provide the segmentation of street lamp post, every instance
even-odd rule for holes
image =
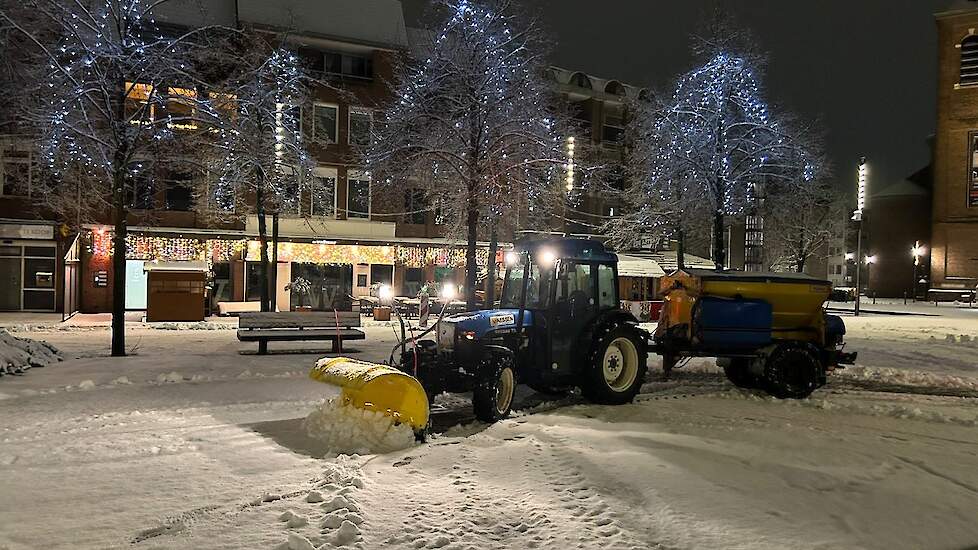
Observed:
[[[917,290],[918,286],[918,268],[921,258],[925,252],[925,248],[921,245],[919,240],[917,240],[914,245],[911,251],[913,259],[912,297],[914,302],[916,301]]]
[[[867,295],[871,293],[871,265],[877,262],[877,255],[866,255],[864,262],[866,265],[867,291]],[[875,305],[875,296],[873,296],[873,302]]]
[[[862,245],[862,228],[863,212],[865,207],[866,197],[867,169],[865,157],[861,157],[857,172],[857,209],[854,211],[851,219],[857,223],[857,242],[856,259],[855,294],[854,315],[859,316],[860,312],[861,298],[861,266],[859,261],[862,257],[861,247]]]

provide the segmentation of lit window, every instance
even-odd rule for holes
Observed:
[[[314,138],[321,141],[329,143],[337,143],[338,119],[338,109],[336,105],[314,104]]]
[[[168,87],[167,92],[166,114],[169,119],[168,127],[174,129],[181,129],[185,130],[197,128],[195,117],[196,113],[196,107],[197,93],[195,89]]]
[[[132,124],[144,124],[152,122],[155,118],[155,105],[150,103],[150,99],[153,94],[153,87],[149,84],[126,82],[126,90],[125,103],[127,120]]]

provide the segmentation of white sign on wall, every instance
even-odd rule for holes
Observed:
[[[18,224],[0,224],[0,238],[7,239],[39,239],[52,240],[54,237],[54,227],[50,225]]]

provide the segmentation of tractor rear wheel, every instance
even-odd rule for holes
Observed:
[[[609,331],[598,343],[592,354],[591,363],[584,373],[581,389],[586,398],[594,403],[617,405],[631,402],[640,389],[645,377],[647,366],[647,354],[645,340],[635,331],[626,326],[618,326]]]
[[[476,385],[473,389],[473,407],[476,418],[484,422],[492,423],[507,417],[510,412],[516,385],[515,369],[512,360],[507,357],[497,355],[490,358],[480,368]]]
[[[814,351],[807,346],[800,344],[782,344],[768,357],[765,368],[766,388],[771,395],[781,399],[790,398],[799,399],[808,397],[819,385],[821,365],[819,360]]]

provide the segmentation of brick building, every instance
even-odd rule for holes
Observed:
[[[934,158],[932,219],[930,268],[933,284],[939,288],[974,287],[978,279],[978,3],[971,1],[957,1],[949,10],[936,15],[938,35],[938,70],[937,121]]]

